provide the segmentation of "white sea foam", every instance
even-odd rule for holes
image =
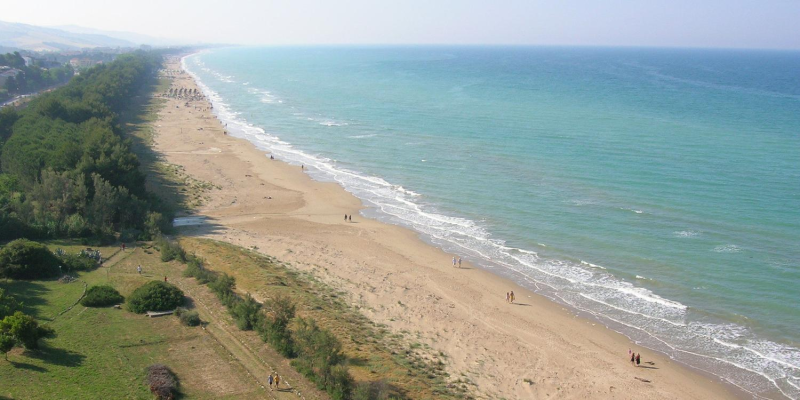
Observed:
[[[319,124],[324,126],[333,127],[348,126],[349,124],[345,122],[339,122],[330,120],[326,120],[319,123]]]
[[[377,136],[377,134],[364,134],[362,135],[356,135],[348,136],[348,138],[355,139],[360,139],[369,138]]]
[[[720,253],[733,253],[740,252],[741,250],[738,246],[731,244],[727,244],[729,245],[722,245],[714,247],[712,251]]]
[[[800,398],[800,353],[795,348],[758,339],[752,332],[742,326],[702,321],[684,304],[664,298],[643,287],[639,287],[615,277],[601,266],[583,261],[579,263],[541,257],[535,252],[513,246],[492,236],[483,225],[467,219],[444,214],[431,205],[423,203],[419,194],[378,177],[343,168],[332,160],[306,153],[242,119],[211,89],[198,78],[198,85],[214,104],[214,111],[228,126],[232,135],[248,139],[261,149],[269,151],[279,158],[293,164],[304,164],[314,177],[336,181],[376,210],[380,218],[415,229],[435,244],[495,272],[509,277],[550,298],[595,316],[613,328],[621,331],[636,341],[703,370],[712,372],[754,394],[777,390],[790,398]],[[736,252],[740,249],[732,244],[713,249],[722,252]],[[577,206],[595,204],[590,198],[570,201]],[[214,71],[206,71],[203,66],[203,71],[214,76]]]
[[[681,231],[677,231],[673,232],[673,236],[683,238],[691,238],[696,237],[700,235],[700,232],[692,230],[685,230]]]

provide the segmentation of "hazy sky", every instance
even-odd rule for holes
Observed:
[[[336,1],[316,0],[227,0],[223,1],[203,0],[57,0],[49,1],[4,1],[0,11],[0,20],[50,26],[71,24],[98,29],[129,31],[196,42],[220,42],[246,44],[325,44],[340,43],[379,44],[424,43],[470,44],[475,43],[565,45],[607,45],[709,47],[800,48],[800,0],[533,0],[393,0],[389,1],[351,0]]]

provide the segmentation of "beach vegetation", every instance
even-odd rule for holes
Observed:
[[[296,315],[296,306],[292,300],[285,296],[276,296],[268,300],[265,305],[266,315],[259,328],[259,332],[263,340],[268,343],[277,351],[285,357],[291,357],[295,356],[295,351],[294,340],[289,329],[289,325]]]
[[[183,307],[179,307],[175,309],[175,314],[183,325],[188,326],[199,326],[202,322],[198,312],[193,310],[188,310]]]

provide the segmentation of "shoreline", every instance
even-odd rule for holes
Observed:
[[[517,398],[555,394],[571,397],[617,397],[628,392],[653,398],[737,398],[732,387],[660,354],[646,354],[645,361],[655,361],[653,368],[633,369],[625,358],[627,347],[642,350],[630,340],[593,319],[575,316],[575,311],[522,288],[507,279],[468,264],[465,268],[453,269],[448,260],[453,256],[425,242],[412,230],[360,217],[351,224],[341,222],[342,215],[364,210],[362,202],[335,183],[314,181],[298,167],[272,160],[249,141],[223,135],[219,121],[209,112],[199,112],[182,106],[182,100],[167,99],[169,105],[158,114],[156,148],[168,162],[184,166],[189,175],[220,185],[224,190],[210,193],[210,199],[196,214],[209,216],[210,224],[184,229],[188,233],[217,239],[248,247],[257,246],[259,250],[293,263],[297,268],[314,272],[318,277],[350,293],[355,303],[363,305],[365,315],[396,330],[418,331],[424,342],[450,355],[450,373],[466,373],[493,397],[507,396]],[[525,306],[502,305],[503,293],[512,287]],[[204,130],[185,129],[179,134],[175,128],[188,119]],[[183,74],[179,86],[193,86],[192,78]],[[574,361],[589,362],[590,366],[574,367]],[[652,382],[647,384],[635,379],[635,375]],[[448,327],[457,327],[455,336]],[[158,124],[173,125],[164,129]]]

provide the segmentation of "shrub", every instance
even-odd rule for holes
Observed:
[[[230,312],[236,321],[237,326],[242,330],[253,330],[258,324],[262,314],[260,312],[262,305],[259,303],[248,294],[245,298],[237,302],[230,308]]]
[[[58,258],[60,258],[60,263],[63,267],[63,272],[76,271],[89,271],[95,269],[99,264],[95,259],[74,254],[64,254]]]
[[[204,263],[203,259],[192,254],[187,256],[187,269],[183,273],[184,276],[189,277],[193,277],[201,284],[205,284],[213,281],[216,279],[216,275],[211,271],[204,268]]]
[[[40,339],[54,337],[56,332],[51,328],[46,326],[40,326],[34,318],[17,310],[13,315],[7,316],[0,322],[0,334],[13,337],[17,342],[22,344],[27,349],[38,349],[38,343]]]
[[[23,239],[19,239],[11,242],[0,250],[0,277],[16,279],[40,279],[53,277],[58,275],[59,271],[59,259],[45,246],[39,243]]]
[[[168,367],[162,364],[155,364],[146,368],[146,383],[149,387],[150,391],[160,400],[171,400],[175,398],[178,393],[178,381],[176,376]]]
[[[88,289],[85,296],[80,303],[86,307],[104,307],[122,303],[124,299],[117,290],[110,286],[106,285],[101,285],[97,286],[93,286]]]
[[[209,287],[217,296],[226,307],[230,308],[234,307],[237,302],[240,301],[239,297],[234,293],[235,283],[235,278],[224,273],[219,276],[213,281],[209,283]]]
[[[352,388],[353,381],[346,369],[341,363],[346,359],[341,350],[341,343],[330,331],[319,328],[314,320],[298,318],[298,328],[294,331],[295,345],[298,358],[291,363],[302,373],[312,381],[316,383],[319,388],[326,390],[332,399],[338,400],[348,398]]]
[[[184,295],[182,291],[175,286],[165,282],[157,281],[151,281],[136,289],[128,298],[128,308],[135,313],[144,313],[148,311],[163,311],[172,310],[184,303]]]
[[[12,315],[20,308],[20,304],[11,296],[7,294],[4,289],[0,288],[0,321],[7,316]]]
[[[293,357],[295,354],[294,342],[288,328],[290,321],[294,318],[296,309],[294,303],[287,297],[277,297],[268,300],[264,306],[266,315],[256,327],[264,341],[268,343],[277,351],[286,357]]]
[[[161,261],[166,262],[174,260],[184,263],[186,263],[186,254],[180,245],[176,242],[171,241],[162,236],[161,236],[156,240],[156,245],[159,249],[161,253]]]
[[[175,314],[179,319],[182,324],[188,326],[196,326],[200,325],[202,321],[200,319],[199,315],[197,311],[190,311],[182,307],[178,307],[175,312]]]

